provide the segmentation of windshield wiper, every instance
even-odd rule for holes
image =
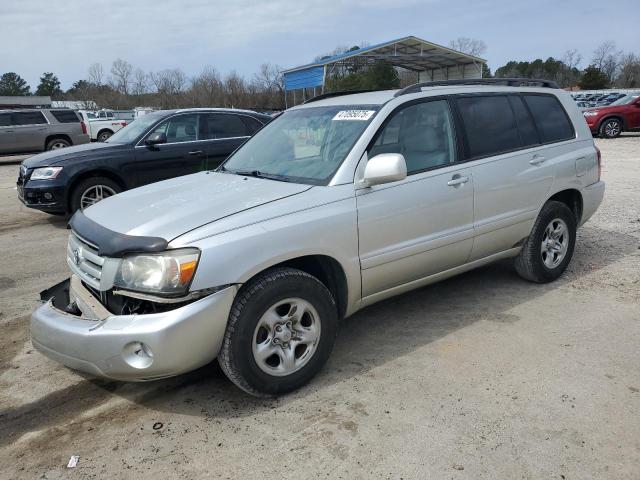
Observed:
[[[228,172],[243,176],[251,176],[256,178],[260,178],[274,180],[278,181],[291,182],[291,179],[288,177],[283,175],[271,174],[259,171],[260,170],[230,170],[226,169]]]

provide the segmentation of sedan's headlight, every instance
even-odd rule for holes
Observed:
[[[127,256],[120,261],[120,266],[113,285],[123,289],[139,292],[171,296],[181,296],[186,294],[194,276],[199,259],[200,251],[194,248],[186,248],[167,251],[156,254],[139,254]]]
[[[586,111],[582,113],[584,114],[582,115],[587,116],[595,116],[599,114],[599,112],[590,111]]]
[[[31,180],[41,180],[52,179],[56,178],[61,171],[62,171],[63,167],[45,167],[43,168],[36,168],[32,173],[30,177]]]

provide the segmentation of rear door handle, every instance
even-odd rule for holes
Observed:
[[[196,150],[188,152],[189,155],[198,155],[203,154],[203,151],[199,150]]]
[[[546,157],[539,155],[535,154],[537,155],[532,156],[534,157],[528,162],[532,165],[536,166],[541,164],[545,162],[546,161]]]
[[[449,186],[457,187],[458,186],[468,182],[470,177],[466,176],[462,176],[458,174],[457,174],[452,177],[452,179],[446,184]]]

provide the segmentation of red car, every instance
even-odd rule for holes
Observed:
[[[613,138],[619,136],[622,131],[635,131],[640,130],[640,95],[627,95],[607,106],[592,108],[584,110],[583,114],[588,125],[593,135],[598,135],[604,138]]]

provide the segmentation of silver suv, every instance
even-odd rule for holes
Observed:
[[[0,154],[44,151],[67,147],[73,145],[85,144],[90,141],[85,125],[77,113],[72,110],[64,109],[22,109],[18,110],[0,110]]]
[[[300,387],[318,372],[331,353],[340,320],[371,304],[500,259],[513,258],[516,271],[529,282],[550,282],[562,275],[573,255],[577,228],[593,215],[605,194],[600,175],[600,157],[584,119],[567,93],[543,86],[519,86],[530,82],[474,82],[467,84],[417,84],[403,90],[324,96],[287,111],[250,139],[218,169],[173,179],[118,194],[73,216],[66,259],[73,276],[41,294],[44,303],[32,314],[31,333],[34,346],[46,355],[70,367],[113,379],[142,381],[171,376],[200,367],[217,358],[230,380],[254,396],[279,394]]]

